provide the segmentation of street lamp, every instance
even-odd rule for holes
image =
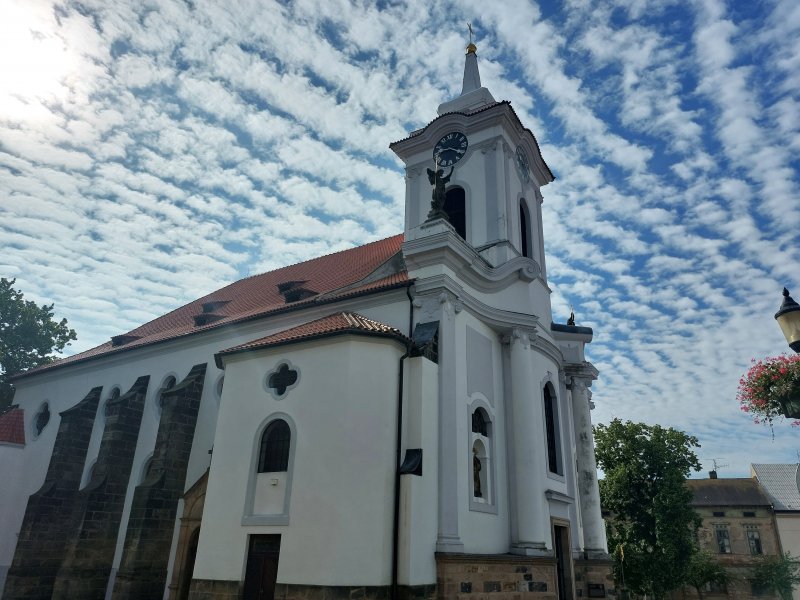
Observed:
[[[779,310],[775,315],[775,317],[791,349],[800,354],[800,305],[790,297],[788,289],[784,288],[783,293],[784,299]]]

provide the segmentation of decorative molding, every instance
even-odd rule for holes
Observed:
[[[545,492],[545,496],[549,501],[562,503],[565,504],[574,504],[575,499],[573,497],[558,491],[551,489],[547,489]]]

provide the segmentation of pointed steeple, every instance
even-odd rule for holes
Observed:
[[[471,42],[467,47],[463,80],[461,95],[464,95],[482,87],[480,77],[477,60],[477,47]]]
[[[450,112],[466,111],[496,102],[489,90],[481,85],[480,77],[477,59],[477,47],[472,41],[472,26],[468,24],[470,32],[470,41],[466,49],[465,63],[461,95],[453,100],[441,104],[438,108],[437,114],[441,115]]]

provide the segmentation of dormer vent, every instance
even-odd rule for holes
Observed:
[[[137,340],[141,338],[141,336],[129,334],[123,334],[111,337],[112,347],[117,347],[122,346]]]
[[[210,313],[205,312],[193,316],[195,326],[203,326],[220,320],[226,317],[220,314]]]
[[[302,286],[307,282],[305,281],[288,281],[277,285],[278,291],[283,297],[286,303],[294,302],[315,296],[319,293]]]
[[[224,306],[230,302],[229,300],[213,300],[202,303],[202,313],[213,313]]]

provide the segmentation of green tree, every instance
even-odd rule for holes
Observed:
[[[703,598],[703,590],[707,584],[726,585],[730,582],[731,576],[721,563],[715,559],[713,555],[704,550],[698,550],[692,556],[688,568],[686,578],[686,582],[695,588],[700,598]]]
[[[756,587],[777,592],[783,600],[791,600],[793,588],[800,583],[800,560],[786,553],[781,555],[765,556],[753,567],[751,574],[752,584]]]
[[[12,287],[16,280],[0,278],[0,409],[10,405],[14,395],[14,387],[9,380],[11,376],[34,367],[51,362],[56,359],[52,352],[61,352],[70,341],[78,339],[75,332],[67,326],[67,320],[63,319],[59,322],[53,320],[53,304],[38,306],[33,302],[24,300],[23,294]]]
[[[693,449],[700,446],[696,438],[674,429],[615,419],[609,424],[594,427],[597,463],[604,472],[604,477],[600,482],[601,503],[610,516],[606,520],[608,541],[614,555],[614,573],[618,584],[638,594],[647,594],[658,600],[685,583],[695,545],[694,540],[702,519],[691,507],[692,494],[684,482],[692,470],[699,471],[701,467]]]

